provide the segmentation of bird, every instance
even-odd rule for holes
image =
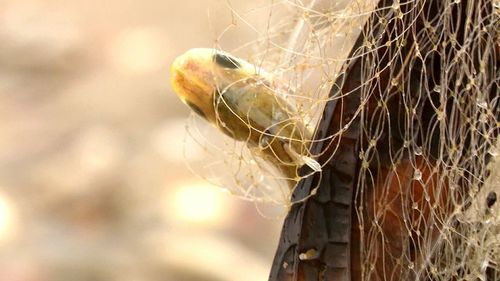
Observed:
[[[291,90],[278,79],[263,69],[242,59],[222,51],[210,48],[195,48],[187,51],[175,59],[171,67],[171,83],[174,90],[181,100],[197,114],[225,134],[237,141],[245,142],[251,152],[269,162],[283,175],[291,190],[300,179],[299,169],[302,165],[307,165],[317,172],[322,168],[315,159],[309,155],[309,147],[313,131],[306,117],[302,116],[291,99]]]

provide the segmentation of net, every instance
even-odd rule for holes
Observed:
[[[203,133],[196,137],[207,152],[224,163],[212,173],[233,193],[260,202],[276,202],[289,208],[270,280],[500,280],[500,214],[496,200],[500,190],[498,177],[499,89],[499,1],[429,0],[383,1],[272,1],[243,15],[233,8],[234,21],[231,28],[218,39],[217,46],[224,46],[224,37],[235,27],[249,28],[254,33],[256,40],[242,44],[233,53],[272,73],[281,86],[275,93],[285,97],[297,109],[289,113],[315,128],[314,139],[294,139],[305,143],[310,150],[301,152],[322,164],[321,172],[302,167],[300,184],[290,190],[276,171],[254,151],[247,150],[245,144],[226,139],[220,144],[210,144]],[[190,132],[197,132],[199,126],[192,124]],[[259,19],[255,25],[250,20]]]

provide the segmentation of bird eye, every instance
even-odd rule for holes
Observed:
[[[214,56],[214,61],[219,65],[225,68],[235,69],[240,67],[241,66],[237,59],[234,58],[230,56],[218,53],[217,52]]]
[[[188,101],[186,101],[186,104],[196,113],[200,116],[206,119],[206,115],[204,113],[199,107],[192,103]]]

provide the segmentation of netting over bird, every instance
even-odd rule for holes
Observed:
[[[238,145],[229,141],[223,151],[234,170],[227,187],[234,193],[258,201],[286,202],[289,209],[270,276],[270,281],[396,280],[500,280],[500,208],[496,198],[500,195],[499,170],[500,166],[498,133],[500,129],[499,65],[500,61],[499,2],[492,0],[422,0],[396,1],[382,0],[335,3],[328,1],[271,1],[265,32],[256,31],[258,40],[245,45],[237,53],[249,48],[257,51],[247,58],[256,66],[251,79],[243,78],[228,84],[217,85],[221,80],[215,75],[211,109],[218,113],[217,103],[231,108],[227,92],[241,91],[243,79],[246,89],[261,85],[291,106],[280,106],[288,113],[277,123],[303,130],[298,134],[276,132],[276,118],[261,129],[254,121],[253,102],[249,101],[248,118],[236,107],[231,110],[246,130]],[[293,150],[292,162],[287,163],[278,151],[288,146],[301,147]],[[284,173],[281,165],[303,166],[297,173]],[[213,118],[219,128],[226,128],[231,119]],[[308,127],[315,128],[312,139],[303,131]],[[284,10],[289,17],[273,19]],[[283,201],[272,198],[274,194],[282,195]],[[262,76],[261,67],[271,74]],[[244,17],[235,13],[235,17],[244,22]],[[252,98],[260,99],[261,89]],[[218,71],[219,66],[213,65],[212,72]],[[301,126],[292,120],[301,120]]]

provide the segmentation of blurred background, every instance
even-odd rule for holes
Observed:
[[[234,21],[226,0],[190,0],[118,1],[0,0],[0,281],[112,280],[129,281],[155,280],[170,281],[249,281],[266,280],[277,244],[283,218],[269,219],[260,215],[253,204],[236,198],[209,184],[189,171],[184,162],[195,163],[202,160],[195,157],[185,158],[182,153],[188,109],[180,102],[171,89],[169,79],[169,65],[175,57],[190,48],[219,46],[229,50],[249,41],[249,29],[234,29],[221,40],[215,41]],[[246,11],[269,1],[231,0],[232,9]]]

